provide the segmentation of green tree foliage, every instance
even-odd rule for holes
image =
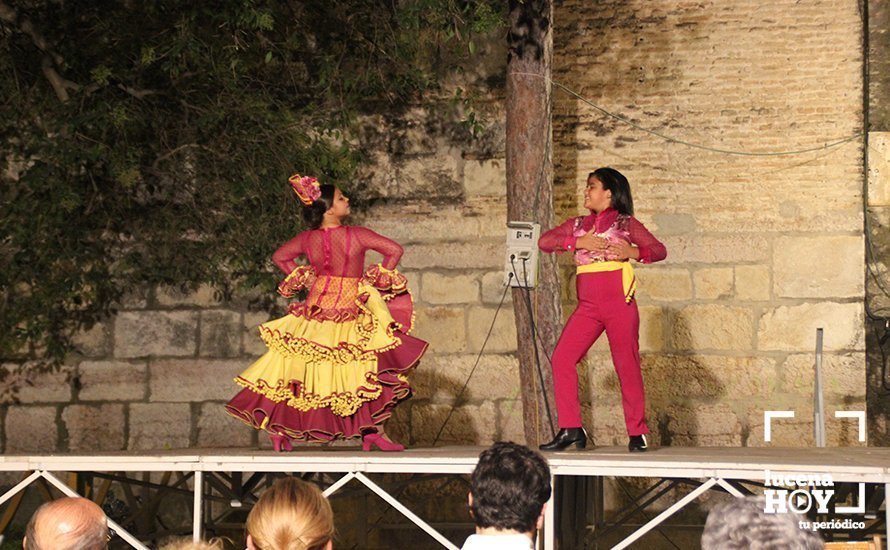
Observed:
[[[475,52],[475,38],[502,28],[502,6],[494,0],[311,1],[220,0],[212,2],[105,0],[0,0],[0,130],[2,182],[0,201],[0,358],[33,355],[60,361],[70,349],[70,335],[107,315],[126,290],[158,284],[273,285],[267,256],[297,229],[298,208],[284,182],[293,171],[316,174],[355,193],[350,179],[363,157],[345,137],[356,114],[382,102],[389,108],[420,100],[437,90],[444,68],[464,62]]]

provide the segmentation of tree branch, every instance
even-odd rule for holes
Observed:
[[[0,20],[10,24],[15,24],[17,17],[15,11],[4,3],[0,1]]]
[[[76,90],[80,87],[76,84],[63,78],[56,70],[53,65],[52,60],[49,55],[44,55],[42,62],[42,69],[43,73],[51,85],[60,101],[65,102],[69,100],[68,89],[72,89]]]
[[[161,92],[154,90],[146,90],[138,89],[122,84],[118,84],[118,88],[124,91],[130,95],[138,99],[142,99],[147,96],[160,94]]]
[[[41,50],[51,56],[53,61],[59,66],[65,61],[60,55],[51,50],[49,42],[36,30],[30,20],[26,18],[19,21],[17,12],[11,7],[1,0],[0,1],[0,20],[14,26],[17,26],[21,32],[31,37],[34,44]]]
[[[209,152],[214,153],[212,149],[197,143],[190,143],[181,145],[156,158],[152,164],[152,169],[157,170],[158,165],[165,160],[166,160],[183,150],[191,148],[199,148]]]
[[[28,18],[19,19],[17,12],[4,2],[0,0],[0,20],[13,26],[17,26],[20,31],[29,36],[36,47],[44,52],[41,64],[42,71],[52,87],[60,101],[65,102],[69,100],[68,89],[78,90],[79,86],[75,83],[63,78],[55,68],[63,64],[64,60],[60,55],[52,50],[49,43],[34,27]]]

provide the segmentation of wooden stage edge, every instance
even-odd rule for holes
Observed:
[[[267,450],[223,449],[219,448],[121,452],[97,454],[8,455],[0,457],[0,471],[104,471],[311,472],[419,473],[438,473],[469,474],[485,447],[456,447],[412,448],[400,453],[364,452],[351,447],[328,448],[308,447],[284,453]],[[623,447],[600,447],[583,451],[544,453],[550,464],[553,475],[627,477],[708,478],[764,480],[768,472],[785,475],[830,475],[834,482],[890,483],[890,447],[777,448],[687,447],[656,447],[645,453],[630,453]]]

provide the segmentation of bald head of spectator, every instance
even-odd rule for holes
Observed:
[[[23,545],[26,550],[102,550],[107,548],[108,540],[107,518],[101,508],[93,502],[84,498],[70,497],[58,499],[44,504],[35,512],[28,525]]]

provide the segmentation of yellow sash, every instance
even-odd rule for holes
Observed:
[[[625,300],[629,303],[633,298],[636,287],[636,283],[633,266],[629,261],[607,261],[603,262],[598,262],[577,266],[576,274],[615,271],[622,270],[622,281]]]

